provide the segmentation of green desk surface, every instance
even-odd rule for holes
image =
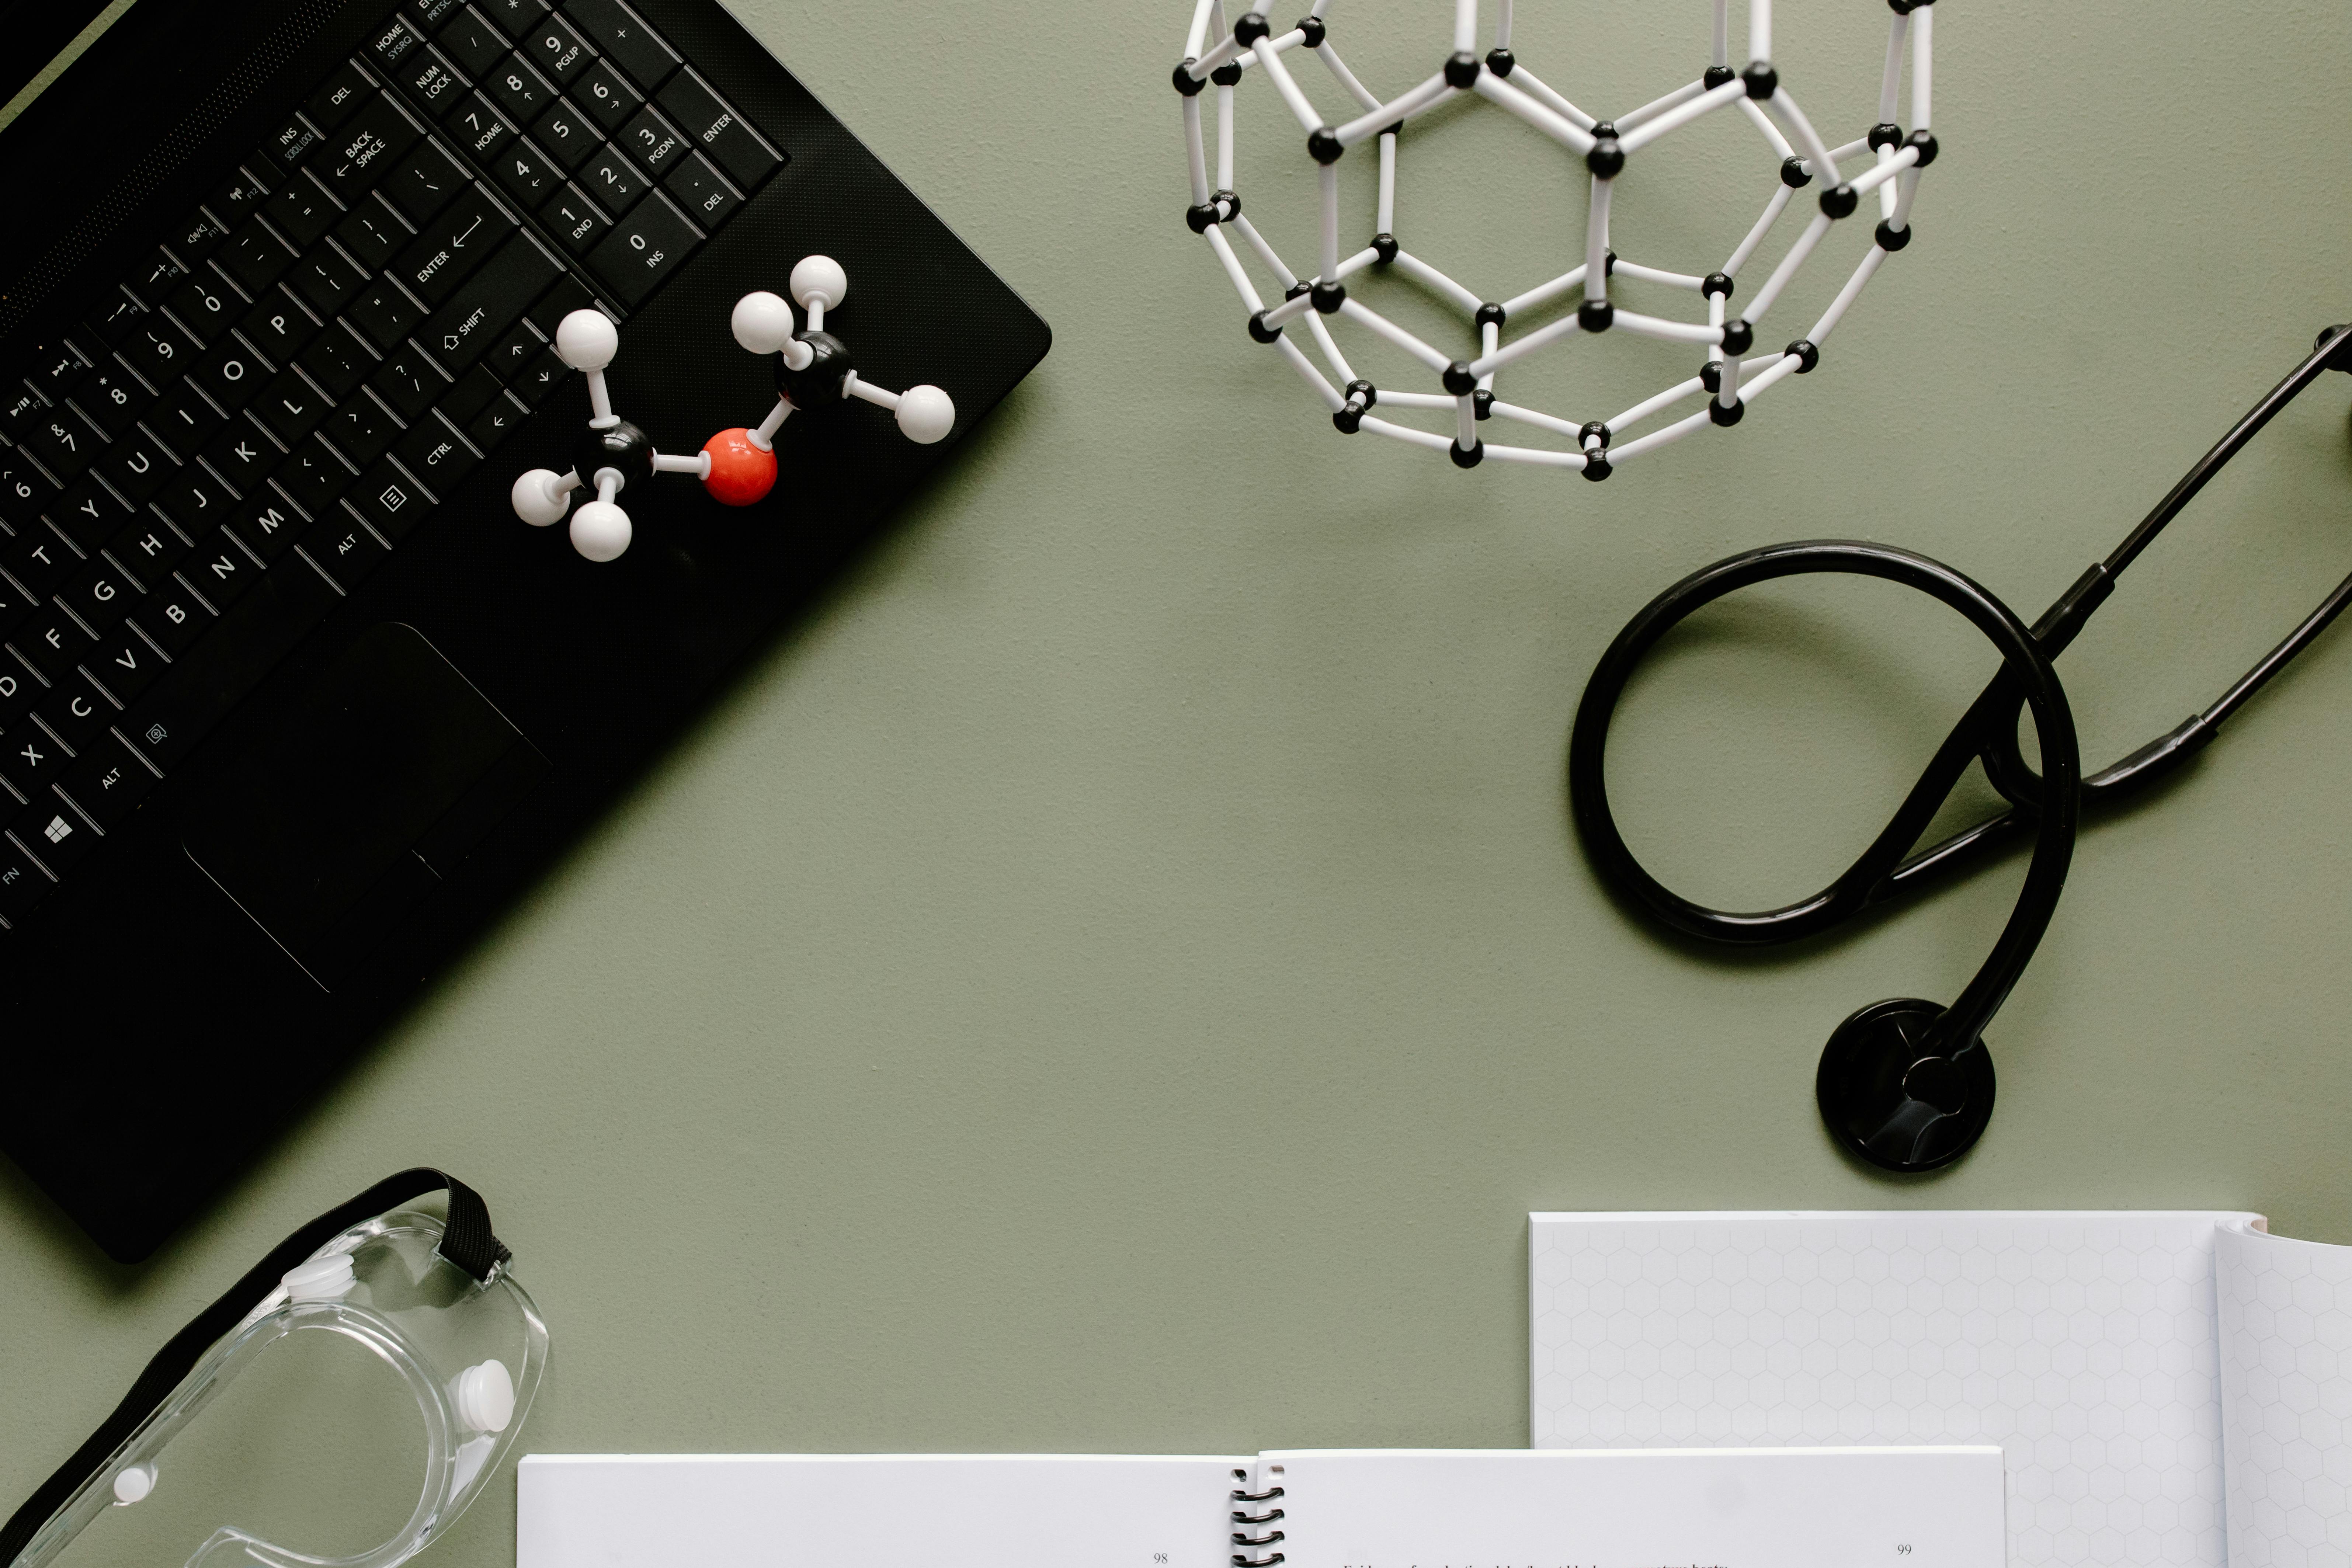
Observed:
[[[1561,757],[1582,679],[1622,620],[1675,576],[1735,549],[1793,536],[1865,535],[1926,550],[2037,613],[2352,303],[2345,280],[2352,9],[2330,0],[1979,0],[1938,5],[1937,135],[1911,248],[1890,261],[1812,376],[1603,485],[1340,437],[1244,320],[1204,244],[1189,234],[1171,65],[1189,7],[756,0],[746,20],[1053,322],[1055,350],[824,612],[765,658],[702,730],[229,1197],[142,1269],[110,1267],[11,1170],[0,1179],[0,1492],[20,1498],[95,1424],[163,1337],[295,1223],[400,1165],[435,1163],[480,1186],[552,1327],[555,1363],[526,1440],[535,1449],[1221,1451],[1299,1444],[1517,1445],[1526,1440],[1525,1214],[1533,1207],[2248,1206],[2295,1235],[2352,1241],[2347,887],[2352,877],[2352,640],[2337,630],[2155,799],[2086,829],[2055,925],[1993,1031],[2000,1109],[1980,1149],[1946,1176],[1897,1184],[1845,1163],[1816,1123],[1811,1077],[1830,1027],[1878,996],[1955,994],[2009,912],[2021,859],[1808,949],[1726,958],[1663,942],[1601,896],[1567,829]],[[1867,838],[1990,666],[1972,632],[1893,587],[1831,582],[1759,593],[1696,622],[1628,697],[1613,773],[1635,846],[1686,892],[1762,905],[1810,891]],[[2177,527],[2063,661],[2088,762],[2100,765],[2200,707],[2352,567],[2352,377],[2314,391]],[[1575,173],[1503,115],[1479,111],[1408,132],[1400,231],[1441,266],[1525,288],[1581,241]],[[1705,5],[1521,1],[1520,58],[1595,104],[1640,102],[1704,64]],[[1620,204],[1620,249],[1679,266],[1726,253],[1770,188],[1769,163],[1727,131],[1660,144],[1658,185]],[[1874,0],[1784,0],[1782,78],[1843,140],[1868,123],[1887,11]],[[1450,10],[1437,0],[1338,0],[1331,26],[1359,68],[1399,88],[1438,64]],[[1242,174],[1252,215],[1304,254],[1311,185],[1295,129],[1264,117]],[[509,1561],[513,1487],[505,1478],[433,1558],[446,1568]]]

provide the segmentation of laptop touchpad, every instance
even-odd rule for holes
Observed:
[[[188,812],[183,841],[191,858],[323,987],[331,988],[538,780],[548,765],[533,745],[413,627],[384,622],[365,632],[313,678],[271,735],[228,762]]]

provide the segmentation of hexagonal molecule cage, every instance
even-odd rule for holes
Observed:
[[[1802,109],[1774,60],[1771,0],[1748,0],[1745,64],[1734,67],[1728,0],[1713,0],[1710,63],[1691,81],[1613,118],[1594,115],[1542,79],[1513,52],[1513,0],[1497,0],[1483,56],[1479,0],[1455,0],[1450,50],[1427,78],[1391,97],[1368,87],[1341,58],[1328,0],[1281,32],[1257,10],[1226,18],[1226,0],[1198,0],[1173,82],[1181,105],[1191,194],[1186,222],[1206,242],[1245,305],[1249,335],[1285,360],[1324,402],[1341,433],[1369,432],[1445,453],[1465,469],[1487,458],[1573,470],[1601,480],[1619,464],[1707,427],[1738,425],[1750,402],[1819,364],[1822,346],[1887,256],[1906,247],[1920,176],[1938,150],[1930,130],[1933,0],[1887,0],[1893,14],[1874,121],[1861,138],[1832,147]],[[1401,134],[1406,124],[1453,100],[1479,101],[1528,124],[1578,164],[1587,194],[1582,254],[1572,267],[1511,296],[1484,293],[1448,275],[1406,245],[1395,203]],[[1714,271],[1702,275],[1652,267],[1612,248],[1611,199],[1621,181],[1641,179],[1645,149],[1699,120],[1727,111],[1743,115],[1769,150],[1778,174],[1760,215]],[[1703,350],[1700,373],[1604,418],[1594,410],[1549,413],[1507,400],[1497,390],[1504,371],[1531,355],[1612,331]],[[1246,213],[1236,183],[1235,100],[1254,77],[1297,121],[1319,192],[1319,253],[1286,259]],[[1824,310],[1784,347],[1754,353],[1774,306],[1841,223],[1866,211],[1878,216],[1871,246]],[[1370,268],[1402,274],[1469,320],[1461,353],[1450,352],[1349,294],[1348,280]],[[1379,162],[1377,207],[1367,241],[1343,221],[1339,165],[1369,142]],[[1360,342],[1381,341],[1418,362],[1420,384],[1379,384],[1357,373],[1342,345],[1341,323]],[[1792,206],[1811,215],[1759,286],[1742,276]],[[1481,427],[1497,417],[1554,439],[1552,446],[1485,441]],[[1636,289],[1642,300],[1696,295],[1698,308],[1668,314],[1620,302]],[[1907,67],[1910,125],[1896,123]],[[1293,328],[1312,341],[1313,358],[1295,341]],[[1514,333],[1514,324],[1533,316],[1543,323]],[[1213,159],[1206,119],[1214,110]]]

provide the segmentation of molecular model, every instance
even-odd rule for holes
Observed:
[[[1831,149],[1799,107],[1773,67],[1770,0],[1748,0],[1748,64],[1732,68],[1727,0],[1713,0],[1712,60],[1696,79],[1613,120],[1598,120],[1530,72],[1511,52],[1512,0],[1502,0],[1491,50],[1477,56],[1478,0],[1455,0],[1452,52],[1436,73],[1385,100],[1364,86],[1334,51],[1325,0],[1287,31],[1276,33],[1259,11],[1241,15],[1225,32],[1223,0],[1197,0],[1182,61],[1175,68],[1190,173],[1189,227],[1203,237],[1246,305],[1251,337],[1274,348],[1323,399],[1341,433],[1366,431],[1446,452],[1465,469],[1486,458],[1580,470],[1590,480],[1606,479],[1614,465],[1711,426],[1737,425],[1748,404],[1787,378],[1814,369],[1823,343],[1887,256],[1905,247],[1920,173],[1937,154],[1930,120],[1932,0],[1887,0],[1894,14],[1874,126],[1862,139]],[[1479,98],[1530,124],[1582,162],[1591,179],[1581,263],[1513,298],[1480,295],[1402,247],[1394,208],[1399,133],[1404,123],[1449,100]],[[1702,117],[1734,107],[1751,122],[1779,160],[1779,182],[1760,216],[1718,269],[1703,277],[1633,264],[1611,249],[1611,193],[1643,149]],[[1607,419],[1580,422],[1499,400],[1496,373],[1541,348],[1614,331],[1705,349],[1701,373]],[[1234,99],[1238,83],[1255,70],[1297,118],[1320,180],[1320,249],[1312,276],[1297,276],[1244,214],[1234,186]],[[1874,244],[1819,320],[1784,349],[1748,357],[1763,320],[1832,229],[1874,194],[1878,217]],[[1345,280],[1368,267],[1399,271],[1469,317],[1477,347],[1468,359],[1446,353],[1349,296]],[[1346,320],[1421,362],[1443,393],[1377,386],[1353,371],[1328,321]],[[1378,212],[1369,245],[1342,255],[1338,163],[1351,148],[1378,141]],[[1751,298],[1734,310],[1741,276],[1800,190],[1819,184],[1818,210]],[[1700,296],[1704,321],[1633,311],[1612,299],[1612,279]],[[1301,49],[1318,58],[1353,109],[1335,122],[1316,108],[1284,58]],[[1483,443],[1478,425],[1496,416],[1572,440],[1570,450]],[[1371,408],[1450,412],[1452,431],[1440,435],[1370,414]],[[1507,324],[1577,294],[1577,310],[1509,339]],[[1267,308],[1228,232],[1274,277],[1283,298]],[[1201,97],[1213,85],[1217,121],[1216,182],[1211,186]],[[1702,395],[1706,407],[1627,440],[1629,428]],[[1331,374],[1328,378],[1284,331],[1302,321]],[[1910,132],[1895,123],[1906,51],[1910,59]]]
[[[901,431],[919,444],[941,440],[952,427],[955,408],[946,392],[920,384],[897,395],[859,379],[842,340],[822,330],[826,310],[838,308],[848,291],[845,272],[831,258],[812,255],[794,267],[789,286],[808,314],[808,330],[795,332],[791,307],[772,293],[745,295],[733,310],[732,326],[738,342],[758,353],[777,353],[778,404],[757,429],[733,428],[715,434],[695,457],[661,455],[643,430],[614,414],[604,372],[618,353],[618,332],[611,320],[593,309],[574,310],[559,323],[553,348],[566,364],[583,373],[593,415],[573,449],[572,470],[560,475],[543,468],[524,472],[512,486],[511,501],[518,517],[534,526],[550,526],[566,516],[574,489],[593,489],[595,497],[572,513],[569,534],[575,550],[591,561],[608,562],[626,552],[633,535],[631,521],[615,499],[629,482],[659,471],[696,475],[713,498],[728,505],[749,506],[768,495],[778,475],[772,437],[794,408],[814,408],[852,395],[893,410]]]

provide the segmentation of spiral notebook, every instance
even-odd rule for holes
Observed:
[[[2220,1212],[1907,1212],[1885,1213],[1550,1214],[1531,1215],[1531,1439],[1539,1448],[1996,1441],[2008,1452],[2010,1561],[2017,1568],[2273,1568],[2352,1564],[2352,1249],[2271,1237],[2259,1215]]]
[[[1983,1447],[1644,1453],[1306,1449],[1246,1458],[940,1456],[530,1456],[520,1465],[517,1568],[1655,1568],[1671,1563],[1739,1568],[2002,1568],[2003,1488],[2000,1449]]]

